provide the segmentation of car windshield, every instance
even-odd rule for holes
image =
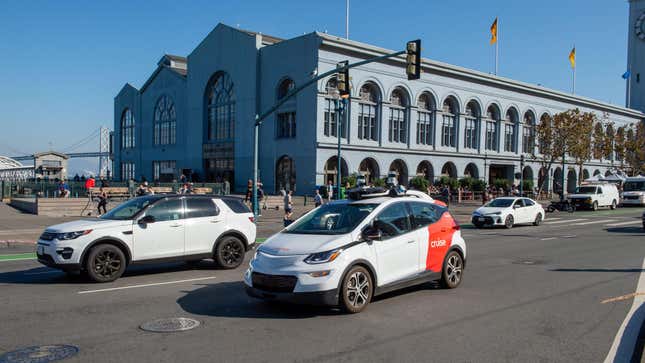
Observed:
[[[595,194],[596,192],[596,187],[594,186],[583,186],[581,187],[577,187],[576,189],[576,193],[579,194]]]
[[[626,191],[645,191],[645,181],[629,181],[624,183],[623,190]]]
[[[513,199],[495,199],[484,206],[489,207],[502,207],[502,208],[511,206],[514,201]]]
[[[360,203],[354,204],[339,204],[334,203],[324,205],[316,209],[311,213],[299,219],[285,230],[285,233],[304,234],[322,234],[326,235],[333,234],[344,234],[350,232],[376,208],[379,204],[364,204]]]
[[[164,197],[162,196],[144,196],[132,199],[121,204],[116,207],[100,217],[101,219],[114,220],[130,220],[142,210],[152,203]]]

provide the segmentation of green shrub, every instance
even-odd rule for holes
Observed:
[[[356,175],[355,173],[348,176],[342,178],[342,184],[343,188],[349,181],[350,187],[355,187],[356,185],[357,177],[357,173]]]
[[[409,183],[414,189],[425,192],[427,189],[429,185],[429,181],[423,177],[421,176],[417,176],[413,178],[412,178]]]
[[[373,180],[373,185],[376,187],[385,187],[386,183],[386,180],[382,178],[377,178]]]
[[[476,179],[471,177],[465,177],[460,179],[459,178],[459,183],[462,188],[467,188],[471,190],[472,190],[473,183],[474,183]]]
[[[522,184],[523,188],[523,191],[527,192],[533,190],[534,184],[532,180],[524,180]]]
[[[475,179],[472,184],[472,188],[471,190],[478,192],[484,191],[487,185],[486,182],[480,179]]]
[[[495,179],[493,183],[496,189],[502,188],[505,190],[509,190],[511,185],[510,181],[507,179]]]

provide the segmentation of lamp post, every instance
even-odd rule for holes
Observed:
[[[339,89],[334,89],[331,94],[334,101],[336,123],[337,143],[337,171],[336,180],[337,192],[336,190],[337,199],[340,199],[340,195],[342,180],[341,145],[341,120],[345,106],[345,101],[344,97],[341,101]]]
[[[519,186],[520,196],[523,196],[523,172],[525,160],[525,158],[523,154],[520,157],[520,184]]]

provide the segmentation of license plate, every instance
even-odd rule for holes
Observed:
[[[44,246],[40,245],[37,248],[37,254],[42,255],[44,254]]]
[[[485,217],[478,217],[477,220],[480,221],[485,221]]]

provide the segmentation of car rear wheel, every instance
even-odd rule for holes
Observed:
[[[613,200],[610,208],[612,209],[610,210],[615,210],[617,206],[617,204],[616,200]]]
[[[472,224],[477,228],[482,228],[484,225],[485,224],[480,222],[476,222]]]
[[[463,260],[460,254],[456,251],[452,251],[445,257],[442,273],[441,285],[445,288],[451,289],[455,288],[461,283],[463,275]]]
[[[232,236],[227,236],[218,243],[215,249],[214,258],[215,261],[218,266],[225,269],[233,269],[238,267],[243,263],[245,252],[245,247],[242,241],[236,237]]]
[[[594,201],[592,205],[592,209],[593,211],[597,211],[598,207],[598,205],[597,201]]]
[[[514,223],[514,219],[512,215],[509,215],[505,220],[505,225],[504,223],[505,228],[510,229],[513,227]]]
[[[102,244],[92,248],[89,253],[86,265],[87,274],[90,279],[96,282],[110,282],[119,278],[125,270],[126,266],[126,258],[123,252],[116,246],[108,244]]]
[[[342,285],[340,301],[341,308],[348,313],[358,313],[364,310],[371,300],[373,283],[370,273],[363,266],[354,266],[348,271],[343,280]]]
[[[539,226],[541,224],[542,220],[542,214],[540,213],[538,213],[535,218],[534,222],[533,223],[534,226]]]

